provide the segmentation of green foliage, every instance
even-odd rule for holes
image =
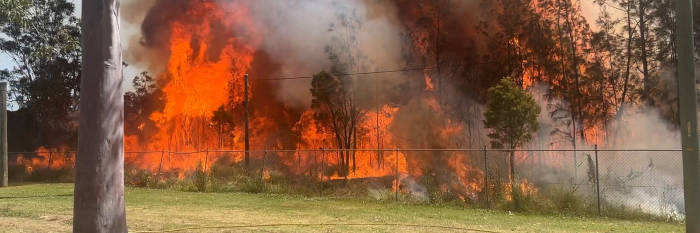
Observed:
[[[515,169],[515,155],[513,150],[518,147],[531,140],[532,134],[537,131],[539,126],[537,118],[541,110],[531,94],[527,93],[510,78],[504,78],[495,86],[488,90],[488,97],[487,110],[484,114],[484,123],[486,127],[491,129],[488,135],[491,139],[492,146],[496,148],[506,148],[510,150],[509,161],[509,178],[512,190],[516,189],[517,179]]]
[[[145,170],[137,169],[125,169],[125,184],[134,187],[155,187],[157,182],[157,177],[149,171]]]
[[[553,204],[555,213],[558,213],[574,215],[580,215],[588,213],[592,213],[592,209],[590,204],[587,204],[584,198],[580,196],[576,195],[575,191],[568,190],[558,189],[560,190],[555,190],[549,194],[549,198]]]
[[[11,0],[2,2],[0,6],[4,9],[0,15],[0,50],[8,54],[16,64],[15,69],[4,72],[2,78],[7,79],[12,83],[14,100],[22,107],[33,107],[37,105],[48,107],[47,111],[60,111],[64,113],[75,107],[74,98],[78,97],[80,73],[80,32],[79,21],[74,15],[74,5],[66,0],[45,0],[23,1]],[[46,102],[49,98],[52,102]]]
[[[34,167],[29,169],[22,164],[12,164],[12,163],[8,165],[9,180],[11,183],[18,182],[38,182],[57,183],[74,182],[75,175],[75,171],[72,166],[68,166],[56,168],[55,167],[50,169],[46,167]]]
[[[521,212],[525,212],[537,208],[534,196],[523,192],[519,185],[513,185],[511,195],[512,200],[510,204],[510,209]]]
[[[194,173],[192,178],[197,191],[200,192],[206,192],[209,179],[209,176],[206,171],[205,171],[200,167],[202,166],[198,166]]]
[[[75,130],[75,126],[71,120],[71,113],[77,110],[80,90],[81,62],[81,54],[80,39],[81,33],[79,21],[74,15],[74,7],[72,3],[66,0],[6,0],[0,2],[0,51],[9,56],[14,64],[13,68],[0,71],[0,78],[9,81],[11,87],[9,91],[11,103],[17,104],[20,109],[26,111],[25,115],[31,117],[29,125],[33,125],[32,131],[24,130],[10,134],[23,135],[29,134],[34,140],[33,147],[65,145]]]
[[[504,78],[497,86],[493,87],[488,90],[488,101],[487,106],[488,110],[484,114],[486,127],[492,129],[488,135],[492,140],[493,146],[499,148],[507,147],[512,149],[527,142],[533,138],[531,134],[539,128],[537,118],[541,110],[539,106],[530,94],[524,91],[510,78]]]

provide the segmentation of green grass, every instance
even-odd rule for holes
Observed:
[[[454,207],[440,207],[424,205],[409,205],[383,202],[310,198],[278,194],[210,193],[184,192],[162,189],[127,188],[127,222],[131,232],[164,230],[191,227],[267,224],[408,224],[445,226],[483,230],[495,232],[684,232],[683,224],[676,223],[629,221],[612,219],[526,214]],[[73,184],[28,184],[0,189],[0,232],[67,232],[71,230],[72,216]],[[332,225],[296,226],[287,225],[253,228],[221,228],[189,229],[182,232],[465,232],[461,230],[399,226],[361,225]]]

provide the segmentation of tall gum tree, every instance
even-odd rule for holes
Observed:
[[[83,31],[81,44],[83,55],[81,89],[80,115],[79,119],[78,152],[76,161],[73,232],[127,232],[125,213],[123,157],[123,120],[124,102],[122,86],[122,59],[119,29],[119,0],[82,1],[82,21]]]

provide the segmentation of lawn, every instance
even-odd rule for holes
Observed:
[[[348,200],[340,200],[282,195],[235,193],[201,193],[139,188],[127,188],[127,222],[131,232],[161,232],[171,230],[182,232],[684,232],[683,224],[673,223],[629,221],[600,218],[585,218],[561,216],[547,216],[453,207],[443,207]],[[72,219],[73,184],[26,184],[0,189],[0,232],[70,232]]]

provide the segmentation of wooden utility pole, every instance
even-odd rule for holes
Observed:
[[[681,127],[684,187],[686,226],[686,232],[693,233],[700,232],[700,196],[697,195],[700,191],[700,154],[698,153],[697,108],[695,69],[694,59],[693,24],[693,0],[677,0],[677,32],[678,54],[678,80],[680,120]]]
[[[7,115],[6,111],[7,107],[7,82],[0,82],[0,177],[0,187],[8,187],[8,165],[7,138]]]
[[[245,123],[244,124],[245,136],[244,140],[245,160],[245,166],[248,167],[249,165],[250,155],[249,134],[250,136],[249,127],[249,96],[248,98],[249,92],[249,81],[248,79],[249,75],[245,73],[244,78],[244,102],[245,114],[244,119]]]
[[[110,233],[118,233],[127,232],[124,191],[124,166],[123,121],[124,115],[122,47],[120,41],[120,0],[99,0],[93,1],[83,0],[82,5],[82,65],[81,94],[78,136],[78,152],[76,157],[74,203],[73,232]]]

